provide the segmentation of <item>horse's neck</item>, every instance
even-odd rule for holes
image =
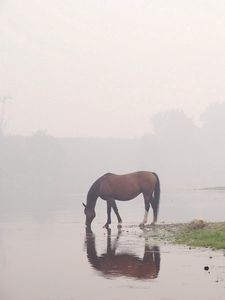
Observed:
[[[98,196],[98,189],[97,180],[91,187],[88,192],[87,199],[87,208],[90,210],[94,210],[96,205],[96,203]]]
[[[98,197],[95,195],[90,193],[90,195],[88,192],[87,201],[87,206],[88,210],[94,210],[96,205],[97,199]]]

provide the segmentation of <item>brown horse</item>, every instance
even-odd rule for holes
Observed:
[[[107,223],[103,226],[107,229],[110,223],[111,225],[111,208],[113,208],[118,220],[118,227],[121,227],[122,220],[119,214],[117,206],[115,200],[124,201],[130,200],[136,197],[142,193],[144,198],[145,208],[145,213],[144,218],[141,224],[139,224],[143,226],[147,221],[149,209],[151,204],[153,211],[153,220],[152,224],[157,223],[157,218],[159,205],[160,193],[160,182],[157,174],[145,171],[141,171],[123,175],[119,175],[108,173],[102,176],[93,183],[88,192],[87,196],[87,200],[86,204],[83,204],[85,208],[84,212],[86,216],[86,226],[90,227],[92,222],[95,217],[95,209],[97,198],[99,197],[102,199],[107,201]]]
[[[94,269],[100,272],[99,274],[107,278],[114,277],[125,276],[130,278],[141,279],[153,279],[157,278],[160,268],[160,252],[159,247],[155,246],[149,246],[145,241],[144,253],[142,258],[130,252],[126,251],[116,253],[118,245],[119,237],[122,231],[119,231],[117,237],[112,245],[111,238],[111,229],[108,229],[107,242],[107,249],[105,253],[98,256],[95,243],[95,237],[93,233],[87,232],[86,235],[86,245],[87,257],[89,262]]]

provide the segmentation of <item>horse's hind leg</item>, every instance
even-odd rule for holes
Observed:
[[[147,194],[143,194],[145,206],[145,212],[143,220],[140,224],[139,226],[143,227],[147,222],[148,218],[148,214],[150,206],[151,195]]]
[[[158,206],[157,203],[156,204],[153,198],[151,198],[151,204],[153,211],[153,220],[152,225],[154,225],[157,221]]]
[[[118,211],[118,210],[115,200],[113,200],[115,199],[111,200],[111,204],[114,211],[117,217],[118,221],[118,226],[116,227],[121,228],[122,226],[122,220]]]

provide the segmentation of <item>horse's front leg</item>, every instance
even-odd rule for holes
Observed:
[[[105,225],[104,224],[103,228],[107,228],[108,230],[110,223],[111,225],[111,204],[110,200],[107,200],[107,221]]]

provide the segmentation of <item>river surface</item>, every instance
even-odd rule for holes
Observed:
[[[157,300],[200,299],[223,300],[225,293],[225,257],[223,251],[214,251],[210,249],[190,249],[184,246],[176,246],[154,240],[150,238],[137,226],[143,218],[144,210],[143,200],[139,198],[125,203],[118,203],[118,207],[124,222],[122,230],[118,231],[116,225],[116,219],[113,215],[111,230],[107,231],[102,227],[106,219],[106,205],[104,201],[98,200],[96,208],[97,215],[92,227],[92,233],[85,231],[83,209],[81,203],[84,199],[84,195],[59,195],[54,199],[36,197],[15,209],[9,205],[3,205],[5,200],[1,198],[0,243],[0,300],[87,300],[92,299],[123,300],[152,299]],[[201,218],[208,221],[224,221],[225,201],[225,193],[221,191],[170,191],[167,195],[162,194],[160,208],[159,222],[174,222],[190,221],[196,218]],[[151,221],[151,213],[148,220]]]

